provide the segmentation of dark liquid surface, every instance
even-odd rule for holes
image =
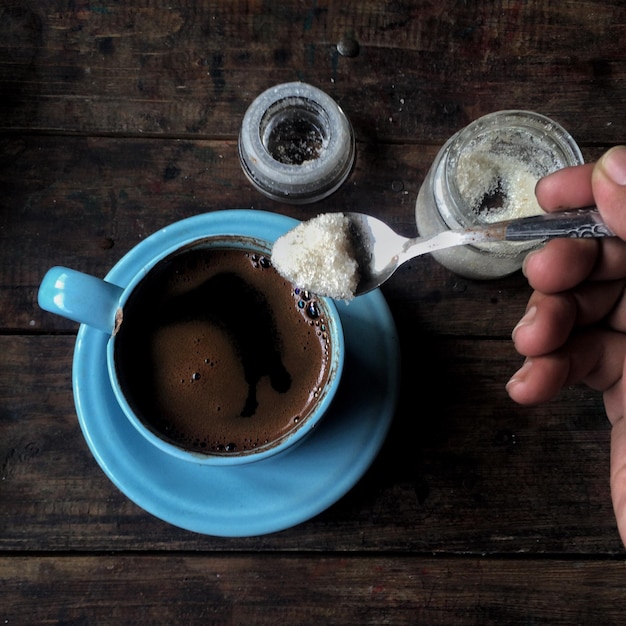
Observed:
[[[122,324],[116,338],[115,359],[120,383],[133,408],[149,428],[185,448],[203,452],[244,453],[280,440],[286,433],[300,426],[315,404],[318,393],[328,378],[330,367],[327,321],[321,314],[318,303],[300,298],[262,255],[238,249],[195,248],[184,252],[158,265],[136,288],[125,306]]]

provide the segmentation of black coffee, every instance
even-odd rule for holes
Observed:
[[[328,322],[318,301],[294,290],[272,267],[268,257],[256,252],[233,248],[196,248],[181,252],[158,264],[136,288],[125,306],[122,323],[116,337],[115,360],[120,384],[133,409],[150,429],[186,449],[208,453],[241,454],[278,442],[308,416],[329,376],[331,363]]]

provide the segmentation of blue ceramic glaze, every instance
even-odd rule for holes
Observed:
[[[130,422],[149,443],[163,451],[185,461],[215,465],[226,466],[257,462],[278,454],[299,443],[315,429],[330,405],[338,388],[344,364],[345,345],[340,316],[333,301],[325,298],[319,301],[329,321],[330,342],[333,346],[328,383],[321,390],[313,411],[299,426],[274,445],[239,454],[205,454],[181,448],[161,438],[146,426],[136,414],[120,386],[115,365],[115,327],[122,320],[125,303],[137,285],[158,262],[181,249],[192,245],[240,247],[269,254],[277,232],[283,232],[298,223],[281,215],[254,211],[236,210],[215,213],[180,221],[157,232],[128,252],[118,265],[132,270],[121,281],[114,270],[104,280],[66,268],[58,267],[52,268],[43,279],[39,292],[39,301],[42,308],[74,320],[109,335],[104,359],[110,383],[118,404]]]
[[[259,535],[289,528],[318,514],[336,502],[358,482],[376,457],[388,432],[396,405],[399,383],[399,347],[394,323],[382,294],[377,290],[353,300],[350,304],[337,303],[345,337],[345,365],[339,388],[332,404],[315,431],[297,446],[277,456],[251,464],[227,467],[210,466],[183,460],[163,452],[145,439],[131,424],[119,406],[106,372],[107,335],[87,325],[80,326],[75,347],[73,369],[73,386],[78,419],[86,441],[97,462],[113,483],[133,502],[161,520],[194,532],[227,537]],[[196,216],[172,225],[145,240],[119,262],[105,278],[109,283],[124,286],[163,248],[163,242],[185,241],[193,233],[208,237],[213,233],[244,234],[272,241],[295,225],[296,220],[259,211],[231,210]]]
[[[38,303],[42,309],[62,316],[77,322],[86,324],[108,334],[112,334],[115,326],[115,318],[123,291],[120,287],[84,273],[64,267],[53,267],[46,274],[43,279],[38,292]]]

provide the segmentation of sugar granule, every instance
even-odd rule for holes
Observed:
[[[319,295],[348,301],[354,298],[359,279],[359,268],[356,260],[350,235],[350,221],[343,213],[326,213],[301,223],[276,240],[272,252],[272,262],[277,271],[296,286]]]
[[[527,149],[518,148],[513,139],[503,131],[497,135],[481,137],[464,149],[459,158],[456,174],[459,191],[471,210],[480,215],[485,222],[493,222],[541,214],[542,210],[536,199],[534,191],[537,181],[550,170],[549,156],[535,150],[530,158]],[[500,207],[486,208],[483,203],[485,199],[498,194],[502,203]]]

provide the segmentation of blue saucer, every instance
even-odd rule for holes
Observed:
[[[316,431],[294,449],[272,458],[243,466],[223,467],[203,466],[174,458],[149,444],[128,421],[116,401],[108,379],[106,364],[107,335],[82,324],[79,330],[74,354],[73,385],[79,423],[92,454],[112,482],[133,502],[156,517],[181,528],[209,535],[237,537],[260,535],[286,529],[313,517],[335,503],[354,486],[373,462],[387,434],[396,405],[399,383],[399,348],[395,327],[387,305],[380,291],[373,291],[348,303],[336,302],[345,329],[346,357],[342,382],[331,408]],[[163,246],[184,240],[194,233],[201,237],[216,234],[242,234],[272,241],[295,225],[297,221],[281,215],[241,209],[199,215],[176,223],[156,233],[139,244],[112,269],[106,279],[123,287]]]

